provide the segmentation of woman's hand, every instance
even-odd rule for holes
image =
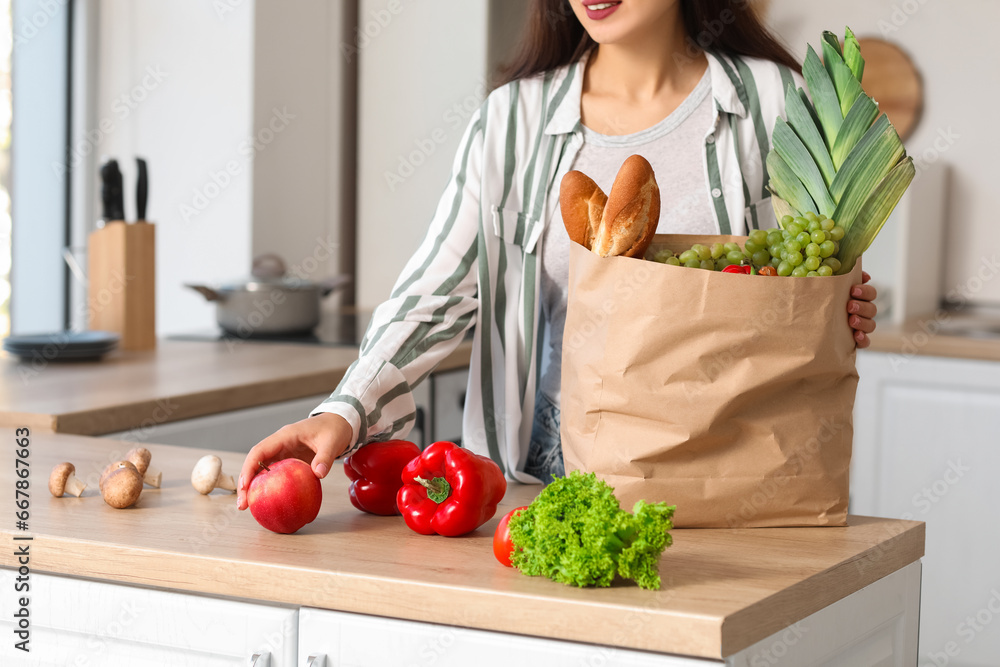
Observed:
[[[322,413],[285,426],[253,447],[248,453],[243,465],[237,486],[237,504],[239,511],[248,508],[247,493],[250,482],[260,468],[259,463],[267,464],[273,461],[288,458],[298,458],[310,464],[315,475],[321,479],[326,476],[334,459],[350,447],[353,434],[351,426],[343,417],[330,413]]]
[[[874,318],[878,309],[873,302],[877,294],[873,286],[865,284],[871,280],[871,276],[863,270],[862,275],[862,284],[853,286],[851,290],[852,299],[847,302],[848,322],[854,332],[854,337],[858,348],[866,348],[871,344],[867,334],[872,333],[875,328]]]

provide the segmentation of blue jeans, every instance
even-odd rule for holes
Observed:
[[[540,392],[536,396],[536,400],[528,455],[524,471],[538,478],[545,484],[551,483],[554,476],[564,476],[565,472],[560,440],[560,409]]]

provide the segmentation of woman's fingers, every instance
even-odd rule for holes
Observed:
[[[307,432],[304,437],[309,443],[311,448],[315,453],[311,465],[315,475],[321,479],[327,475],[334,460],[350,447],[353,434],[352,428],[344,418],[331,413],[326,413],[312,417],[300,423]]]
[[[870,340],[867,334],[872,333],[876,327],[873,319],[877,313],[877,307],[873,302],[877,295],[875,288],[867,284],[872,278],[867,272],[862,271],[862,284],[852,286],[851,291],[852,299],[848,301],[847,308],[849,315],[848,320],[849,324],[854,331],[854,337],[858,348],[867,348],[870,344]]]
[[[874,318],[877,313],[877,307],[875,303],[866,301],[850,300],[847,307],[848,313],[854,315],[858,315],[859,317],[871,319]]]
[[[293,430],[286,426],[261,441],[250,450],[245,458],[237,485],[237,508],[243,510],[247,508],[246,492],[253,477],[257,474],[261,464],[266,465],[275,460],[283,457],[284,452],[298,448],[299,444],[297,435]]]
[[[876,324],[874,320],[854,315],[849,315],[849,324],[856,332],[859,331],[868,334],[872,333],[875,329]]]
[[[248,508],[247,493],[251,481],[260,469],[260,463],[268,464],[274,460],[291,457],[298,458],[310,464],[315,475],[322,479],[327,475],[334,460],[351,446],[353,435],[352,427],[344,418],[333,414],[322,414],[287,425],[261,441],[249,451],[243,464],[237,487],[237,507],[241,510]]]
[[[875,288],[870,285],[864,284],[859,285],[855,285],[852,287],[850,296],[855,299],[866,301],[873,301],[877,295]]]

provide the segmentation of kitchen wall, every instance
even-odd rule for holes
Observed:
[[[343,173],[353,167],[353,138],[345,128],[353,107],[348,61],[340,51],[353,23],[353,3],[322,0],[296,0],[294,12],[281,0],[172,0],[100,0],[95,128],[104,121],[111,130],[101,133],[95,153],[118,157],[125,173],[127,216],[134,216],[134,155],[149,160],[150,196],[147,217],[157,223],[157,316],[160,335],[214,327],[214,306],[181,285],[186,282],[220,283],[249,275],[252,255],[275,251],[307,277],[318,278],[350,268],[352,238],[342,230],[353,225],[353,186]]]
[[[797,55],[804,55],[806,42],[817,45],[823,29],[841,32],[846,23],[860,37],[879,37],[899,45],[909,54],[923,78],[925,97],[923,115],[913,135],[905,143],[918,164],[946,163],[948,173],[944,246],[943,293],[962,288],[970,301],[1000,306],[1000,232],[997,221],[996,191],[1000,176],[1000,163],[995,159],[1000,147],[1000,132],[994,130],[996,111],[1000,105],[1000,89],[994,69],[997,60],[994,30],[1000,19],[1000,3],[990,0],[963,0],[957,3],[940,0],[771,0],[768,21]],[[920,188],[919,174],[911,188]]]
[[[157,224],[157,321],[160,334],[212,325],[215,310],[199,296],[181,286],[182,282],[227,280],[247,272],[251,246],[252,173],[240,147],[252,130],[253,88],[253,6],[251,2],[220,15],[212,4],[190,0],[166,3],[151,0],[100,0],[98,81],[96,88],[97,118],[110,129],[100,132],[97,153],[118,158],[125,176],[127,218],[134,219],[135,155],[148,159],[150,187],[147,217]],[[227,171],[227,163],[237,166]]]
[[[488,91],[488,79],[498,62],[507,58],[518,33],[526,0],[437,0],[432,3],[419,3],[415,0],[361,0],[359,7],[360,43],[358,141],[358,222],[357,235],[358,305],[372,308],[387,298],[401,269],[423,237],[446,184],[462,133]]]

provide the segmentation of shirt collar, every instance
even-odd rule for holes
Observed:
[[[551,135],[572,133],[580,131],[580,103],[585,69],[590,51],[577,61],[554,70],[550,83],[549,94],[554,97],[557,91],[564,86],[568,86],[565,93],[550,112],[548,121],[545,127],[545,134]],[[713,97],[720,111],[743,118],[747,115],[747,110],[741,100],[736,84],[739,80],[730,63],[722,56],[713,52],[706,52],[710,76]]]

